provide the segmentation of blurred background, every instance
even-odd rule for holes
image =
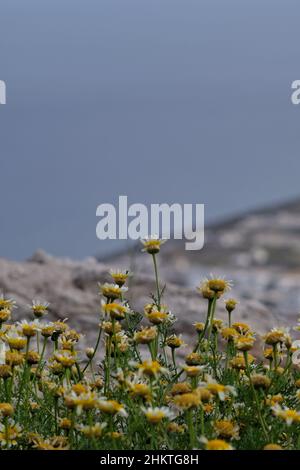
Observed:
[[[2,0],[0,20],[0,78],[7,83],[7,106],[0,106],[0,152],[1,166],[0,209],[1,213],[0,256],[18,260],[26,259],[39,247],[55,255],[80,259],[89,255],[106,254],[120,249],[120,242],[100,242],[96,237],[96,207],[103,202],[117,203],[118,194],[127,194],[130,203],[206,203],[206,224],[233,214],[296,197],[299,191],[300,108],[291,105],[291,82],[299,77],[299,25],[300,3],[296,0],[250,0],[60,0]]]
[[[131,0],[2,0],[0,20],[0,79],[7,83],[7,104],[0,107],[0,153],[1,173],[0,196],[0,290],[13,295],[23,304],[38,295],[50,300],[55,316],[70,311],[80,314],[99,308],[95,281],[105,279],[106,265],[129,266],[140,275],[144,296],[152,289],[152,267],[149,259],[135,248],[128,255],[126,242],[96,240],[96,207],[102,203],[117,203],[119,195],[127,195],[130,203],[205,203],[206,241],[202,252],[185,252],[181,242],[166,244],[161,256],[161,274],[164,280],[185,289],[193,289],[203,275],[211,271],[224,274],[235,281],[235,293],[243,302],[242,318],[251,317],[261,325],[274,325],[274,314],[278,320],[296,318],[300,308],[300,206],[299,191],[300,107],[291,105],[291,83],[299,77],[299,26],[300,4],[297,0]],[[175,309],[198,317],[198,301],[190,291],[185,295],[171,287],[168,299]],[[141,305],[146,299],[136,290]]]

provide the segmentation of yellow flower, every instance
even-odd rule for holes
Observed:
[[[0,416],[2,415],[4,417],[12,416],[14,412],[14,407],[9,403],[0,403]]]
[[[0,423],[0,445],[3,447],[7,447],[9,448],[14,446],[17,445],[17,441],[20,436],[21,438],[21,435],[22,429],[20,425],[15,423],[11,418],[8,418],[6,426],[4,424]]]
[[[16,302],[12,299],[6,299],[3,294],[0,297],[0,310],[7,310],[12,311],[12,310],[15,306]]]
[[[203,360],[202,356],[198,353],[192,352],[185,357],[185,361],[188,366],[198,366],[201,364],[203,364]]]
[[[297,379],[295,382],[295,386],[298,388],[300,388],[300,379]]]
[[[62,375],[64,372],[64,368],[62,364],[55,361],[53,361],[53,363],[51,358],[48,365],[50,371],[55,375]]]
[[[32,311],[35,318],[40,318],[46,315],[48,312],[49,303],[45,302],[42,302],[35,300],[32,303],[32,305],[30,307]]]
[[[207,414],[208,414],[212,413],[214,409],[214,405],[209,403],[205,404],[202,405],[203,411]]]
[[[234,328],[230,327],[224,327],[226,328],[222,328],[221,333],[222,337],[226,340],[230,341],[234,340],[235,337],[239,336],[239,334]]]
[[[72,391],[74,391],[77,396],[82,395],[80,394],[88,393],[89,391],[89,387],[86,385],[82,383],[77,383],[72,386]]]
[[[130,275],[130,272],[127,270],[124,271],[120,270],[110,270],[110,274],[115,284],[116,284],[120,287],[122,287],[126,282],[126,281]]]
[[[94,348],[89,347],[85,349],[85,353],[87,358],[90,359],[92,359],[94,356],[95,352]]]
[[[175,396],[176,395],[181,395],[184,393],[190,393],[192,390],[192,385],[187,382],[180,382],[178,383],[173,385],[171,389],[171,395]]]
[[[167,432],[174,433],[183,434],[186,432],[187,428],[188,427],[184,424],[180,425],[174,422],[172,422],[168,424],[167,428]]]
[[[82,336],[82,335],[75,330],[74,329],[70,329],[68,328],[63,334],[60,338],[61,343],[62,342],[65,341],[74,344],[78,342]]]
[[[229,385],[224,385],[217,382],[215,380],[208,376],[207,379],[207,383],[206,387],[213,395],[218,396],[218,398],[222,401],[223,401],[231,395],[236,396],[236,391],[234,387]]]
[[[159,239],[157,236],[153,235],[154,236],[150,236],[141,240],[142,245],[143,243],[143,247],[142,251],[144,251],[148,253],[153,255],[158,253],[160,250],[161,245],[165,243],[166,240]]]
[[[274,358],[274,351],[272,347],[264,349],[264,356],[265,358],[271,360],[271,362]]]
[[[33,413],[38,410],[41,409],[41,405],[36,402],[32,401],[31,400],[29,404],[30,406],[30,411]]]
[[[186,382],[180,382],[182,383],[177,383],[172,386],[171,393],[174,396],[178,395],[192,392],[192,388],[190,384]]]
[[[235,322],[232,324],[232,328],[234,328],[239,334],[243,335],[252,334],[250,326],[248,324],[241,322]]]
[[[99,284],[100,293],[105,297],[108,299],[113,300],[120,298],[121,298],[124,293],[128,290],[127,288],[123,286],[121,287],[117,284],[104,283],[103,285]]]
[[[222,327],[223,323],[224,322],[220,319],[213,319],[212,324],[212,331],[216,333],[220,331]]]
[[[262,388],[263,389],[267,389],[269,388],[271,384],[271,380],[266,376],[261,374],[252,374],[251,376],[251,380],[254,387],[254,388],[258,389]]]
[[[282,403],[284,399],[282,395],[280,394],[276,394],[278,395],[268,395],[266,399],[266,404],[270,406],[276,406],[274,405],[278,404]]]
[[[195,392],[192,392],[188,393],[178,394],[174,396],[173,401],[174,405],[178,408],[185,410],[192,408],[196,408],[200,406],[201,402],[201,400],[199,394]]]
[[[11,366],[16,366],[22,364],[24,361],[24,355],[21,353],[17,351],[7,351],[5,361],[6,359],[6,364],[10,365]]]
[[[169,314],[163,311],[158,311],[152,311],[149,313],[145,314],[145,315],[150,322],[151,323],[155,325],[158,325],[164,322],[168,319]]]
[[[76,362],[76,358],[70,351],[66,350],[61,350],[63,351],[58,351],[54,353],[54,357],[56,361],[62,365],[63,367],[68,368],[72,367]]]
[[[280,445],[272,443],[265,445],[263,449],[264,450],[276,451],[277,450],[283,450],[283,449]]]
[[[44,439],[39,436],[35,438],[33,438],[33,443],[34,443],[33,447],[39,450],[54,451],[64,451],[69,449],[67,438],[62,436],[55,436],[51,438],[45,439]]]
[[[98,438],[102,436],[103,435],[103,431],[107,425],[106,423],[95,423],[97,424],[90,425],[86,425],[80,424],[75,428],[85,436],[89,438]]]
[[[41,328],[41,334],[44,338],[48,338],[52,336],[55,331],[55,326],[51,323],[47,324],[44,324]]]
[[[239,428],[236,424],[229,420],[219,420],[214,422],[214,429],[218,436],[225,439],[238,439],[239,435]]]
[[[27,352],[26,359],[27,363],[32,365],[37,364],[39,363],[40,357],[39,353],[36,351],[31,350]]]
[[[216,451],[224,451],[233,450],[233,447],[225,441],[220,439],[206,440],[208,439],[202,438],[201,441],[204,442],[206,451],[207,450]]]
[[[98,409],[99,407],[100,411],[106,414],[113,415],[117,414],[121,416],[126,418],[127,417],[127,413],[123,405],[114,400],[108,400],[103,398],[99,400],[98,405]]]
[[[11,317],[11,311],[8,309],[0,309],[0,325],[5,322],[8,321]]]
[[[148,328],[143,328],[143,329],[134,333],[134,341],[138,344],[148,344],[152,342],[157,336],[158,333],[156,327],[146,327]]]
[[[290,409],[286,407],[283,408],[278,405],[276,405],[272,407],[272,408],[274,415],[280,418],[285,421],[288,426],[289,426],[294,423],[300,423],[300,412],[297,411],[293,409]]]
[[[57,336],[59,336],[61,334],[66,332],[69,328],[67,324],[66,323],[65,324],[66,320],[62,321],[56,321],[52,323],[53,329],[54,327],[54,331],[53,333]]]
[[[202,284],[202,287],[205,287],[214,292],[214,294],[218,294],[222,295],[226,292],[230,290],[232,286],[232,282],[224,279],[225,278],[220,278],[211,276],[209,279],[205,279]]]
[[[35,321],[29,322],[25,320],[23,320],[17,324],[18,328],[18,330],[22,332],[22,334],[28,338],[30,338],[36,335],[36,333],[39,327],[38,323]]]
[[[209,402],[212,398],[212,393],[206,388],[202,386],[196,388],[195,393],[197,393],[200,398],[202,403],[207,402]]]
[[[253,336],[249,335],[245,336],[239,336],[235,338],[234,339],[234,343],[236,348],[241,351],[249,351],[253,347],[255,340],[255,339]]]
[[[100,378],[96,378],[96,380],[90,383],[90,386],[92,390],[101,390],[103,388],[104,384],[103,379],[99,377]]]
[[[111,336],[118,333],[122,330],[121,324],[117,321],[115,321],[114,326],[112,322],[104,321],[103,321],[101,325],[101,326],[103,330],[106,334]]]
[[[159,424],[163,419],[167,419],[172,420],[175,416],[175,414],[167,407],[157,407],[153,408],[153,407],[146,408],[142,407],[142,411],[145,415],[149,423],[154,424]]]
[[[236,300],[232,298],[225,300],[226,311],[227,310],[229,314],[235,309],[237,304],[238,304],[237,300]]]
[[[128,383],[129,388],[130,390],[130,394],[133,398],[138,397],[140,397],[146,400],[147,401],[149,401],[151,397],[151,390],[149,386],[147,384],[143,383]]]
[[[217,278],[211,277],[211,278],[207,280],[207,282],[209,289],[210,289],[216,293],[217,292],[225,292],[231,289],[232,285],[232,282],[224,279],[225,278]]]
[[[216,293],[208,287],[208,285],[207,281],[204,281],[197,289],[204,299],[211,300],[215,297],[219,298],[222,294],[221,292]]]
[[[162,366],[161,365],[158,361],[152,361],[146,360],[141,363],[137,364],[138,371],[139,375],[142,374],[151,377],[157,377],[159,373],[160,374],[167,374],[168,370]]]
[[[183,369],[188,377],[196,377],[201,374],[205,366],[194,365],[196,366],[183,365],[182,369]]]
[[[6,379],[12,376],[12,370],[10,365],[2,364],[0,366],[0,378]],[[23,360],[23,355],[22,358]]]
[[[238,370],[245,370],[246,368],[246,364],[244,356],[241,354],[237,354],[234,358],[230,360],[230,365],[233,369]],[[248,362],[250,363],[254,362],[254,357],[250,354],[248,354]]]
[[[178,336],[174,334],[168,337],[167,336],[166,342],[167,346],[171,348],[171,349],[175,349],[180,347],[184,345],[186,345],[181,337],[181,336],[182,335]]]
[[[87,411],[88,410],[94,409],[98,407],[100,403],[95,392],[85,392],[78,395],[73,391],[72,391],[64,396],[65,401],[65,405],[69,408],[73,409],[76,408],[77,414],[80,415],[83,410]]]
[[[205,325],[203,322],[197,322],[193,324],[193,325],[198,333],[200,333],[204,331]]]
[[[124,303],[120,303],[115,301],[110,303],[105,303],[102,299],[101,306],[102,304],[102,309],[105,314],[110,316],[113,319],[120,320],[124,319],[127,313],[129,313],[129,309],[127,305]]]
[[[12,329],[5,336],[5,340],[11,349],[16,350],[23,350],[27,343],[27,339],[23,336],[20,335],[16,330]]]
[[[68,430],[72,427],[72,421],[70,419],[66,418],[60,418],[59,422],[59,426],[61,429]]]
[[[287,332],[288,331],[283,328],[274,328],[266,334],[263,338],[266,344],[271,345],[276,345],[278,343],[284,343],[286,339]]]

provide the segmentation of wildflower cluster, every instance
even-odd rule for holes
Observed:
[[[159,281],[157,258],[163,241],[153,237],[143,241],[144,251],[152,256],[154,269],[156,290],[142,312],[133,311],[127,299],[129,271],[110,271],[111,282],[99,284],[99,303],[101,310],[96,344],[84,350],[80,347],[82,334],[71,328],[66,321],[46,321],[49,303],[34,301],[30,307],[32,320],[13,322],[14,300],[0,296],[0,444],[3,449],[65,450],[70,449],[188,449],[211,450],[256,449],[275,450],[300,449],[300,370],[293,362],[294,346],[289,332],[282,328],[274,328],[263,337],[264,349],[258,352],[255,346],[257,336],[248,324],[234,321],[237,300],[225,297],[232,286],[226,279],[213,277],[204,280],[199,287],[199,308],[206,304],[206,313],[194,325],[194,341],[188,346],[174,327],[175,317],[163,302],[164,289]],[[227,313],[227,322],[215,318],[216,307],[219,302]]]

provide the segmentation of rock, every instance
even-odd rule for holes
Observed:
[[[61,319],[68,318],[70,324],[84,334],[86,345],[92,345],[96,338],[99,320],[100,298],[98,294],[97,282],[109,281],[108,266],[101,263],[91,262],[79,262],[52,257],[43,256],[43,263],[33,261],[17,262],[0,259],[0,290],[17,301],[18,308],[14,313],[14,319],[30,318],[30,312],[29,305],[33,299],[44,300],[50,302],[49,319]],[[186,341],[190,341],[190,335],[195,340],[194,322],[204,320],[206,313],[206,301],[193,289],[169,283],[166,288],[164,300],[178,319],[174,326],[176,332],[183,333]],[[239,306],[233,315],[236,320],[249,322],[257,331],[264,332],[278,322],[275,314],[258,301],[252,300],[245,300]],[[128,298],[134,310],[142,311],[144,304],[149,302],[151,292],[155,292],[155,284],[152,276],[140,273],[130,279],[130,288],[128,292]],[[223,302],[221,301],[216,313],[216,317],[226,318]]]

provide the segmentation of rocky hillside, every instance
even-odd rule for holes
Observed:
[[[241,299],[256,299],[286,322],[300,313],[300,200],[296,200],[289,203],[274,207],[269,207],[238,216],[207,227],[205,233],[205,245],[203,250],[197,252],[185,251],[183,241],[169,241],[163,248],[161,255],[161,262],[163,277],[169,282],[193,288],[204,277],[209,273],[224,275],[233,281],[235,286],[234,293]],[[131,255],[121,255],[110,261],[118,265],[127,265],[131,263],[135,270],[150,273],[152,269],[151,261],[136,249]]]
[[[199,252],[185,252],[183,243],[170,241],[164,245],[159,260],[161,278],[168,283],[164,298],[178,319],[175,329],[190,336],[192,323],[203,319],[205,312],[205,304],[196,292],[195,287],[205,275],[212,272],[218,275],[224,275],[235,283],[232,294],[241,301],[236,313],[236,319],[249,321],[258,331],[262,332],[274,325],[288,325],[295,324],[300,307],[300,201],[281,206],[249,213],[207,228],[205,249]],[[140,309],[149,299],[149,294],[154,291],[151,257],[140,252],[140,247],[136,247],[130,254],[125,253],[104,261],[89,258],[81,262],[53,257],[41,251],[34,254],[29,260],[22,262],[14,262],[0,258],[0,290],[17,300],[19,307],[15,314],[18,319],[29,314],[28,304],[34,299],[46,300],[51,303],[51,318],[69,318],[71,323],[87,335],[86,340],[88,344],[92,343],[96,333],[99,316],[99,300],[97,282],[109,281],[108,271],[110,267],[128,268],[135,274],[131,279],[129,296],[135,309]],[[223,316],[223,312],[219,312],[218,316]]]
[[[97,283],[109,280],[108,271],[108,266],[91,259],[81,262],[77,262],[65,259],[54,258],[42,252],[37,252],[30,260],[23,262],[14,262],[0,259],[0,288],[8,297],[12,297],[18,302],[18,308],[14,313],[14,319],[28,318],[30,312],[29,305],[32,299],[46,300],[50,302],[50,319],[61,319],[68,318],[71,325],[86,335],[85,340],[86,345],[93,345],[97,332],[97,328],[99,321],[99,307],[100,299],[98,294]],[[165,292],[165,300],[178,319],[175,325],[176,332],[183,332],[186,339],[193,333],[193,323],[204,319],[206,304],[194,289],[169,283]],[[264,307],[262,303],[253,299],[244,301],[239,307],[236,313],[236,320],[249,321],[258,331],[263,332],[277,321],[274,313]],[[131,283],[128,297],[133,308],[137,310],[142,310],[144,304],[149,301],[149,295],[155,288],[152,276],[140,273],[131,277]],[[218,317],[225,318],[223,310],[218,312]]]

